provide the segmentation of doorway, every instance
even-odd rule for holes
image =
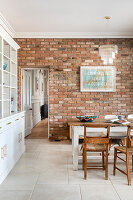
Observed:
[[[38,69],[38,68],[31,69],[23,68],[21,72],[22,76],[21,81],[21,95],[21,109],[26,111],[25,112],[25,136],[26,138],[35,139],[44,139],[49,138],[49,110],[49,69],[43,68]]]

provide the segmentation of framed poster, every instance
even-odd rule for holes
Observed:
[[[83,92],[115,92],[116,88],[116,70],[114,66],[81,66],[80,69],[80,91]]]

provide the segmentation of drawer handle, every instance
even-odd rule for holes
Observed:
[[[21,143],[22,139],[22,133],[19,133],[18,136],[18,142]]]
[[[10,122],[5,125],[8,125],[12,123],[13,122]]]
[[[4,159],[4,147],[2,147],[1,150],[1,159],[5,160]]]
[[[24,118],[24,116],[20,117],[23,118]]]
[[[18,119],[14,120],[16,121],[20,120]]]
[[[7,157],[7,145],[8,144],[4,145],[4,156]]]
[[[2,128],[1,126],[0,129]]]

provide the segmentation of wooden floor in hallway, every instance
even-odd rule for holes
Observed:
[[[26,139],[47,139],[48,137],[48,118],[45,119],[40,121],[32,130],[30,135],[26,137],[28,138]]]

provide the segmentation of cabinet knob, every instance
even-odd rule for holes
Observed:
[[[1,126],[0,129],[2,128]]]
[[[9,122],[5,125],[8,125],[12,123],[13,122]]]
[[[18,121],[19,119],[18,118],[14,121]]]

